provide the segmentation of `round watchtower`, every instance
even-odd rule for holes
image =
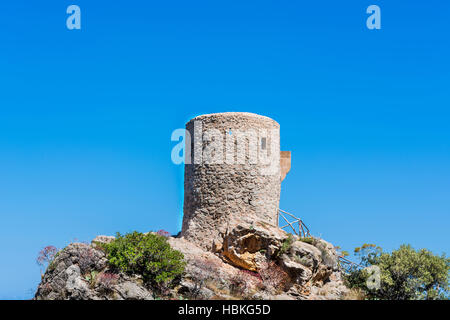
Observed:
[[[277,226],[277,215],[279,203],[281,182],[280,161],[280,127],[277,122],[267,117],[251,113],[235,112],[200,115],[186,123],[186,156],[184,190],[184,215],[181,235],[187,239],[207,249],[211,249],[216,244],[221,243],[228,228],[238,223],[243,222],[251,223],[255,221],[261,221]]]

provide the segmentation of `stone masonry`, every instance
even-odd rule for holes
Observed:
[[[221,245],[224,237],[230,228],[242,222],[250,223],[260,221],[277,226],[277,212],[279,204],[282,172],[280,164],[280,145],[279,124],[270,118],[250,113],[228,112],[198,116],[186,124],[187,135],[191,137],[186,139],[186,156],[184,190],[184,212],[181,236],[208,250]],[[290,167],[290,154],[283,154],[283,179]]]

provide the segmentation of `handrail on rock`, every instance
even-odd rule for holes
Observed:
[[[364,268],[362,265],[355,263],[350,260],[346,258],[342,255],[341,255],[337,258],[339,258],[339,265],[344,272],[346,273],[350,273],[355,268],[359,269],[363,269]]]
[[[277,221],[279,225],[279,221],[280,215],[287,224],[279,228],[283,229],[290,226],[295,235],[299,236],[300,237],[311,237],[311,235],[309,229],[303,221],[299,218],[290,213],[280,209],[278,209]],[[293,219],[291,223],[286,217],[286,215]],[[296,222],[298,225],[297,230],[295,227]]]
[[[301,237],[311,237],[310,230],[303,221],[299,218],[290,213],[280,209],[278,209],[277,216],[277,220],[278,226],[280,217],[284,220],[287,224],[283,226],[279,226],[281,230],[289,227],[290,227],[296,236]],[[353,262],[346,258],[342,255],[338,257],[339,259],[339,264],[343,271],[348,273],[352,269],[355,267],[358,268],[363,268],[363,266]],[[287,216],[293,220],[291,223],[286,217]],[[295,228],[297,222],[298,224],[298,229]]]

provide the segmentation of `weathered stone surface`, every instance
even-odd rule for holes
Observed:
[[[266,260],[266,257],[273,258],[277,253],[282,244],[283,240],[287,238],[287,233],[272,225],[259,221],[252,224],[246,223],[235,225],[225,236],[223,242],[223,249],[222,254],[225,259],[232,264],[238,267],[252,271],[258,271],[260,263]]]
[[[342,282],[329,281],[321,286],[318,285],[311,287],[311,291],[307,299],[310,300],[337,300],[341,299],[349,292],[348,288],[344,286]]]
[[[194,244],[182,238],[169,238],[169,242],[171,247],[183,253],[185,261],[187,261],[185,272],[185,278],[192,279],[201,277],[218,279],[222,281],[228,279],[236,273],[237,269],[224,261],[212,252],[206,251]]]
[[[198,116],[187,123],[186,128],[191,137],[191,141],[186,141],[191,149],[191,155],[187,154],[185,169],[184,202],[182,236],[202,247],[209,250],[222,239],[229,225],[239,224],[243,217],[267,222],[271,224],[276,224],[281,184],[279,124],[270,118],[251,113],[239,112],[229,112]],[[221,154],[223,162],[208,161],[209,157],[217,160],[216,154]],[[201,163],[195,162],[201,157]]]
[[[135,282],[129,280],[122,282],[118,283],[115,287],[115,289],[122,299],[126,300],[153,300],[152,292]]]
[[[123,299],[152,299],[152,292],[148,290],[135,279],[123,274],[117,274],[117,283],[113,284],[111,290],[106,291],[102,284],[98,282],[99,275],[105,272],[109,272],[106,258],[104,252],[95,247],[95,243],[114,238],[102,236],[95,238],[92,245],[81,243],[74,243],[61,250],[48,268],[36,292],[35,299],[40,300],[60,300],[64,299],[73,300]]]
[[[288,252],[289,256],[303,265],[314,270],[315,270],[321,261],[321,251],[316,247],[310,244],[306,243],[302,241],[295,241],[292,246]]]
[[[83,297],[90,298],[89,292],[89,288],[86,282],[82,281],[80,268],[76,265],[71,265],[65,272],[67,276],[65,287],[66,291],[71,298],[76,299],[83,299]]]
[[[313,271],[301,263],[294,261],[296,260],[291,260],[288,255],[283,255],[282,258],[282,266],[287,270],[294,280],[295,282],[300,283],[304,283],[310,280],[312,276],[313,272]]]
[[[96,237],[91,241],[91,244],[95,247],[97,243],[104,244],[110,243],[111,242],[115,240],[115,237],[113,236],[100,235]]]
[[[321,252],[321,257],[323,265],[324,264],[333,270],[336,271],[338,270],[338,263],[339,259],[337,255],[333,245],[330,243],[322,239],[316,238],[312,238],[314,239],[314,241],[313,245],[318,248]]]

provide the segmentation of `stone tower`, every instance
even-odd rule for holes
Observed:
[[[267,117],[251,113],[235,112],[200,115],[186,123],[186,138],[184,194],[184,212],[181,236],[207,249],[211,249],[222,240],[228,229],[234,225],[244,222],[262,221],[276,226],[277,222],[281,182],[290,168],[290,152],[282,152],[280,158],[280,127],[277,122]]]

